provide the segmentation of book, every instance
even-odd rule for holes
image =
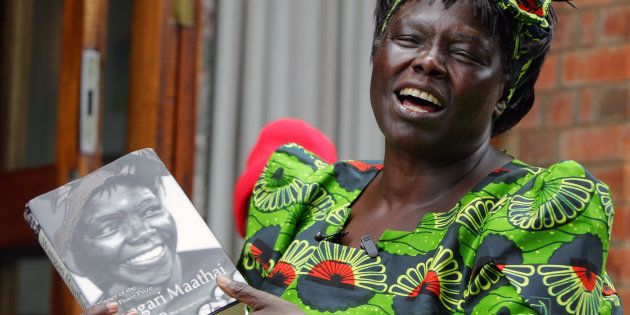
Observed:
[[[135,309],[141,315],[211,314],[244,314],[244,305],[226,295],[217,287],[215,279],[219,274],[238,281],[244,280],[183,191],[152,149],[142,149],[126,155],[87,175],[31,200],[26,205],[24,215],[26,222],[36,234],[42,247],[76,299],[84,309],[98,304],[117,302],[122,313]]]

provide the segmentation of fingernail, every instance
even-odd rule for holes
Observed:
[[[226,277],[219,275],[216,279],[217,283],[221,286],[226,286],[232,281]]]
[[[117,311],[118,307],[118,304],[114,302],[112,302],[107,304],[106,303],[106,308],[110,311],[114,312]]]
[[[134,310],[131,310],[127,312],[126,315],[138,315],[138,312]]]

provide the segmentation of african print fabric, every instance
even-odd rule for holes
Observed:
[[[386,230],[378,241],[379,255],[372,259],[364,250],[338,244],[327,240],[316,241],[316,233],[331,235],[343,228],[353,202],[383,166],[375,161],[345,161],[329,165],[297,145],[291,144],[279,148],[272,156],[255,186],[251,199],[247,234],[239,268],[250,284],[296,304],[308,314],[452,314],[622,314],[621,302],[605,270],[613,213],[609,189],[572,160],[543,169],[514,160],[489,174],[459,201],[451,211],[425,214],[413,232]]]

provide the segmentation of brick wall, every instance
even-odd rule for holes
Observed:
[[[625,304],[625,310],[630,313],[630,0],[573,0],[578,10],[562,3],[554,5],[558,13],[559,23],[554,44],[537,85],[537,100],[533,109],[517,127],[496,140],[500,147],[504,147],[520,159],[535,165],[546,166],[560,160],[574,159],[581,163],[597,177],[610,185],[614,198],[616,213],[613,229],[613,235],[607,267]]]

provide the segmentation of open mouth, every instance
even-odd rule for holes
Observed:
[[[144,253],[129,259],[126,263],[132,266],[143,266],[150,265],[159,261],[165,254],[166,250],[164,246],[158,246]]]
[[[398,92],[397,96],[403,107],[407,109],[415,112],[424,113],[433,113],[438,112],[444,109],[444,108],[440,101],[433,95],[425,91],[422,91],[415,88],[405,88]]]

